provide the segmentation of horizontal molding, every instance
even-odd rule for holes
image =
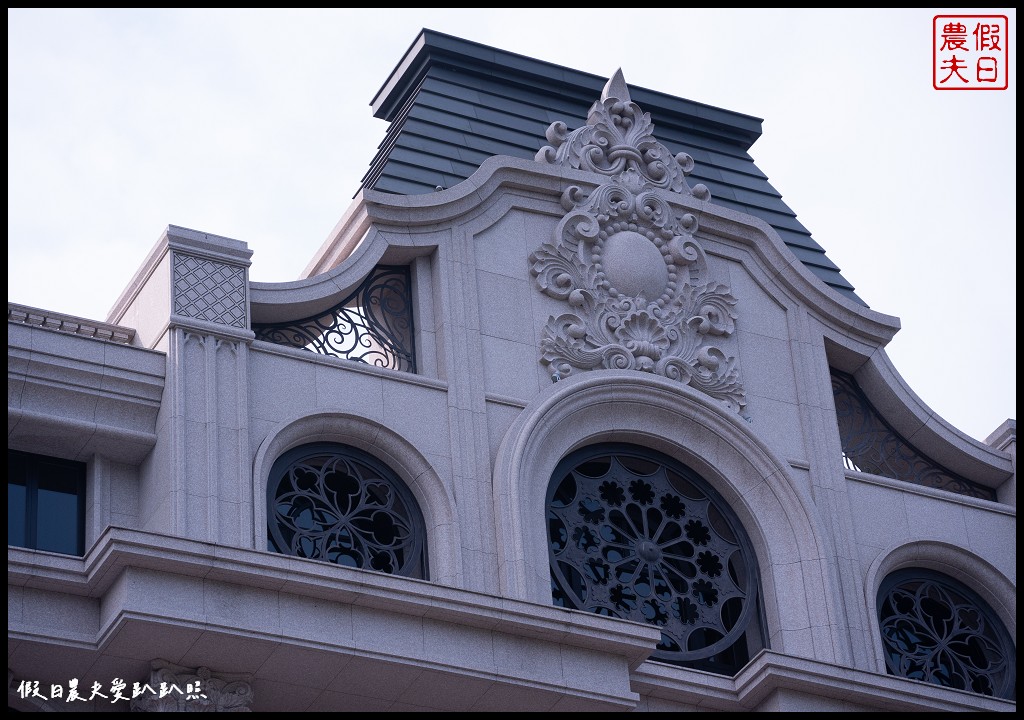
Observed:
[[[36,326],[77,335],[129,345],[133,344],[136,330],[122,326],[17,304],[8,302],[8,321],[32,326]]]
[[[910,493],[942,500],[1014,517],[1016,516],[1016,507],[980,498],[976,498],[942,489],[929,487],[910,482],[863,472],[845,469],[845,476],[848,481],[857,482],[889,488],[904,493]]]
[[[635,667],[646,659],[660,638],[660,630],[649,625],[600,616],[596,614],[541,605],[440,585],[435,583],[237,547],[217,546],[162,534],[108,527],[82,558],[8,547],[8,584],[91,597],[103,597],[125,568],[140,568],[193,578],[206,578],[270,593],[280,592],[479,628],[622,655]]]
[[[908,712],[933,711],[990,711],[1015,712],[1017,703],[918,681],[864,671],[809,659],[790,656],[764,649],[733,678],[686,670],[654,662],[646,662],[631,673],[632,688],[642,694],[695,706],[703,710],[728,711],[756,711],[774,692],[789,691],[811,697],[816,705],[828,707],[829,701],[837,702],[837,709],[847,709],[840,704],[850,704],[877,711]]]

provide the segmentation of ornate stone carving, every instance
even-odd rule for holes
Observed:
[[[173,260],[174,314],[240,328],[246,328],[247,314],[245,268],[174,252]]]
[[[653,136],[653,124],[648,113],[644,113],[631,99],[621,71],[617,70],[605,86],[600,100],[591,107],[586,125],[568,133],[566,123],[560,121],[550,124],[545,136],[552,145],[541,148],[536,157],[538,161],[592,171],[623,180],[690,195],[702,200],[710,200],[710,191],[702,183],[690,188],[685,178],[693,169],[694,161],[687,153],[674,155]]]
[[[575,185],[564,191],[561,202],[567,213],[556,228],[553,239],[530,254],[531,272],[539,289],[552,298],[567,301],[571,311],[548,319],[541,342],[541,361],[551,368],[553,380],[577,370],[604,368],[633,369],[655,373],[688,384],[723,402],[729,408],[740,412],[746,406],[736,361],[712,341],[733,334],[736,302],[728,287],[709,278],[705,252],[694,236],[699,224],[693,213],[676,214],[668,200],[673,192],[706,200],[711,196],[703,184],[690,188],[685,178],[694,163],[684,152],[675,157],[653,137],[651,119],[631,101],[620,70],[607,83],[600,101],[592,105],[587,125],[567,134],[564,123],[555,122],[546,135],[555,144],[539,151],[537,160],[597,172],[610,178],[587,196]]]
[[[161,660],[154,660],[152,664],[152,671],[144,692],[131,701],[131,711],[139,712],[250,712],[253,699],[253,691],[246,675],[224,675],[214,676],[208,668],[202,667],[196,669],[183,667]]]

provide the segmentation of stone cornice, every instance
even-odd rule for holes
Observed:
[[[82,392],[155,407],[159,405],[164,383],[165,356],[162,352],[128,346],[96,344],[96,338],[57,331],[43,326],[35,327],[31,326],[16,332],[17,326],[9,326],[8,345],[9,362],[8,373],[9,380],[22,380],[77,392]],[[34,333],[42,333],[50,337],[32,337]],[[10,363],[12,358],[19,362]]]
[[[135,338],[135,330],[131,328],[22,305],[8,302],[8,321],[26,325],[35,326],[101,340],[105,340],[127,345],[132,345]]]
[[[266,593],[286,592],[293,595],[362,606],[397,614],[414,616],[515,635],[521,635],[625,656],[634,668],[646,659],[661,635],[658,629],[644,624],[508,599],[393,575],[351,569],[342,566],[242,548],[219,546],[159,534],[108,527],[82,559],[8,546],[8,583],[14,585],[98,598],[103,597],[126,568],[137,568],[194,578],[206,578]],[[105,631],[100,627],[97,643]]]
[[[805,658],[800,658],[764,650],[733,678],[679,669],[653,662],[644,663],[630,675],[633,688],[643,694],[693,705],[703,710],[730,711],[747,711],[756,709],[774,692],[784,690],[837,700],[871,710],[900,712],[941,711],[992,711],[1015,712],[1016,703],[893,676],[856,670]]]
[[[36,450],[41,438],[45,438],[51,453],[69,458],[86,460],[97,452],[121,462],[140,462],[156,442],[155,427],[165,382],[166,360],[164,353],[40,326],[9,323],[8,344],[8,443],[11,448]]]

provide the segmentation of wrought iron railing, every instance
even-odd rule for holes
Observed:
[[[256,339],[377,366],[416,373],[410,272],[407,266],[380,266],[376,267],[352,293],[336,305],[318,314],[297,320],[275,323],[253,323]]]
[[[847,469],[878,475],[929,487],[941,489],[973,497],[996,501],[996,495],[994,490],[962,477],[928,458],[892,428],[870,402],[852,376],[830,368],[838,425],[840,433],[844,462]]]

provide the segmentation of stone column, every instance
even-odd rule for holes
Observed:
[[[169,225],[107,319],[136,328],[137,343],[167,353],[166,381],[156,428],[157,444],[141,468],[139,504],[141,528],[221,544],[248,547],[254,546],[247,372],[249,347],[254,337],[250,324],[248,269],[251,253],[244,242]]]
[[[248,408],[247,353],[254,336],[250,328],[248,273],[250,251],[239,241],[178,229],[167,234],[171,263],[172,304],[168,330],[168,392],[171,453],[173,533],[214,543],[249,547],[253,543],[251,461],[248,445]]]

